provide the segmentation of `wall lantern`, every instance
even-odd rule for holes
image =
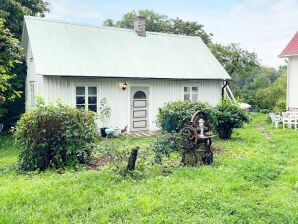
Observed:
[[[122,83],[121,88],[121,89],[125,91],[127,88],[128,85],[126,82]]]

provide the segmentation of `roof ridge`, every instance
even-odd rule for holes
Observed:
[[[40,17],[30,16],[24,16],[25,20],[28,19],[38,20],[43,21],[58,23],[66,24],[70,25],[74,25],[86,27],[91,27],[96,28],[113,30],[131,32],[136,32],[132,29],[123,28],[115,27],[111,27],[107,26],[90,24],[77,22],[64,20],[57,19],[51,18]],[[160,32],[146,31],[146,34],[157,35],[161,35],[177,37],[187,38],[202,39],[198,36],[192,36],[179,34],[167,33]]]

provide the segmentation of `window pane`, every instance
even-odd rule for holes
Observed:
[[[97,106],[95,105],[89,105],[88,108],[89,111],[97,112]]]
[[[196,94],[192,94],[192,101],[198,101],[198,95]]]
[[[81,96],[77,97],[76,98],[76,104],[85,104],[85,97]]]
[[[97,102],[97,97],[88,97],[88,104],[96,104]]]
[[[146,99],[146,94],[142,91],[138,91],[134,94],[133,99]]]
[[[77,108],[81,109],[85,109],[85,105],[83,104],[81,105],[76,105]]]
[[[76,95],[85,95],[85,87],[76,87]]]
[[[185,94],[189,94],[190,90],[189,87],[184,87],[184,92]]]
[[[190,94],[184,94],[184,100],[190,100]]]
[[[95,87],[88,87],[88,95],[97,95],[97,88]]]
[[[198,87],[192,87],[192,93],[194,94],[198,92]]]

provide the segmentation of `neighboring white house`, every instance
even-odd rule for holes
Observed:
[[[287,66],[288,70],[287,75],[287,110],[292,111],[297,111],[298,113],[298,31],[286,47],[278,57],[282,57],[286,58],[287,62]]]
[[[54,102],[59,97],[66,103],[72,106],[82,107],[97,112],[99,108],[99,99],[106,98],[112,112],[109,126],[122,128],[128,125],[128,131],[157,130],[156,119],[158,108],[167,102],[179,100],[190,100],[207,102],[214,106],[221,100],[224,82],[231,78],[199,37],[158,33],[145,31],[144,17],[138,16],[135,22],[135,30],[96,26],[32,17],[25,17],[23,31],[22,44],[25,49],[27,65],[26,94],[26,110],[34,105],[36,94],[41,95],[48,102]]]

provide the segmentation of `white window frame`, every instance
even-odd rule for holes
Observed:
[[[32,109],[35,105],[36,100],[35,99],[35,86],[36,88],[35,83],[34,81],[30,81],[29,83],[29,87],[30,91],[29,90],[30,96],[30,106]]]
[[[183,88],[183,100],[187,100],[188,100],[188,99],[184,96],[189,95],[189,102],[190,101],[194,102],[198,102],[199,100],[199,86],[195,85],[184,85]],[[185,88],[188,88],[188,93],[185,92]],[[197,88],[196,92],[192,89],[194,88]],[[193,96],[195,96],[196,94],[196,101]]]
[[[99,86],[96,84],[92,84],[76,83],[74,86],[74,102],[76,109],[78,104],[77,103],[77,96],[83,96],[85,97],[85,101],[84,105],[85,107],[84,109],[88,111],[89,109],[89,105],[95,105],[95,104],[89,104],[88,99],[90,97],[96,97],[96,112],[97,114],[98,110],[98,106],[99,96],[98,92],[99,90]],[[77,95],[77,91],[76,93],[77,87],[84,87],[85,93],[85,95]],[[96,95],[89,95],[88,90],[89,87],[95,87],[96,89]]]

